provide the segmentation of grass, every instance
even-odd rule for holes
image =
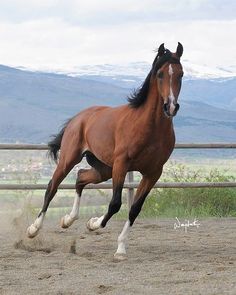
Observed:
[[[146,200],[141,215],[151,217],[157,216],[168,217],[207,217],[211,216],[224,217],[236,217],[236,188],[186,188],[184,189],[154,189]],[[226,171],[221,171],[217,169],[212,169],[205,175],[201,169],[194,171],[184,165],[179,164],[168,168],[170,172],[166,174],[167,181],[182,182],[223,182],[236,181],[236,177],[231,175]]]

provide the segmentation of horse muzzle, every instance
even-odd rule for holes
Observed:
[[[168,118],[170,117],[174,117],[177,113],[180,107],[180,106],[177,102],[176,104],[172,103],[164,103],[163,108],[165,114]]]

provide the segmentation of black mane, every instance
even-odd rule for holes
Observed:
[[[149,88],[150,80],[152,74],[152,70],[151,70],[143,83],[140,87],[134,90],[132,94],[129,95],[127,99],[131,107],[137,108],[143,104],[146,100],[148,92],[149,92]]]
[[[133,92],[127,99],[129,103],[130,107],[137,108],[144,104],[147,98],[147,97],[149,90],[150,80],[152,75],[156,75],[157,71],[168,61],[172,63],[180,63],[178,59],[177,58],[173,58],[171,52],[167,49],[166,49],[164,54],[160,57],[158,53],[153,62],[151,71],[150,71],[142,85],[137,89],[133,91]]]

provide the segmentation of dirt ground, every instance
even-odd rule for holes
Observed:
[[[0,239],[0,294],[79,294],[83,295],[98,294],[116,295],[131,294],[185,294],[231,294],[236,295],[236,218],[218,219],[199,219],[200,228],[191,227],[186,234],[184,229],[174,229],[175,219],[158,219],[150,220],[138,219],[131,231],[128,248],[128,259],[121,262],[115,262],[113,257],[117,244],[117,237],[122,228],[125,221],[111,221],[106,228],[95,232],[88,232],[85,226],[86,220],[77,221],[70,229],[64,230],[60,229],[59,222],[47,219],[39,236],[32,240],[27,239],[24,234],[27,224],[19,228],[19,220],[15,220],[15,226],[11,228],[1,226]]]

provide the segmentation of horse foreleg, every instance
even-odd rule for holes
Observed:
[[[118,247],[116,253],[114,254],[114,258],[118,260],[121,260],[126,259],[126,244],[128,237],[129,232],[136,218],[140,212],[143,204],[147,196],[159,177],[160,176],[151,177],[143,176],[136,193],[134,197],[134,200],[129,212],[129,220],[127,220],[125,224],[121,233],[118,238]]]
[[[101,227],[105,227],[108,221],[114,214],[118,212],[121,206],[122,202],[121,203],[122,191],[124,182],[127,171],[125,161],[124,161],[120,159],[116,160],[113,166],[112,172],[113,188],[113,195],[108,208],[108,212],[104,215],[98,218],[99,217],[91,218],[87,223],[87,228],[90,230],[95,230]]]

